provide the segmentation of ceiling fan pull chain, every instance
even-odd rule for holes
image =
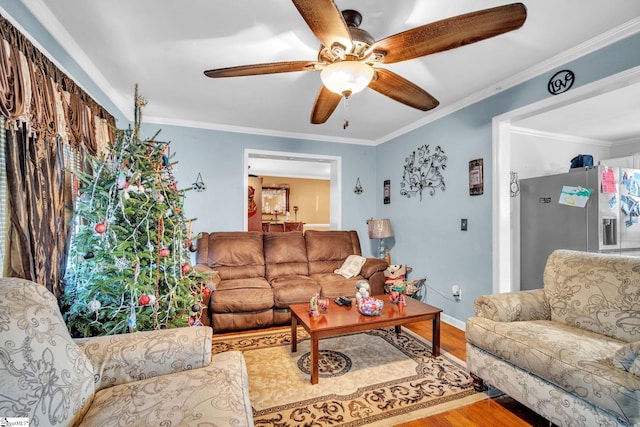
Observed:
[[[349,125],[348,114],[348,97],[343,97],[343,115],[344,119],[343,124],[343,129],[346,130],[346,129]]]

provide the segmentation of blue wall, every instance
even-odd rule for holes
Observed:
[[[243,229],[246,212],[246,202],[242,186],[247,172],[244,168],[244,150],[248,149],[339,156],[342,160],[342,229],[353,229],[359,232],[363,253],[371,254],[366,223],[367,219],[376,215],[375,196],[375,175],[376,147],[254,135],[170,126],[144,125],[142,131],[145,137],[151,137],[160,129],[159,140],[170,141],[174,160],[178,162],[174,172],[180,188],[186,188],[194,181],[200,171],[207,188],[204,192],[189,192],[185,201],[186,216],[198,218],[193,224],[193,231],[235,231]],[[358,196],[352,191],[358,177],[365,191]]]
[[[392,262],[410,265],[414,270],[409,278],[428,277],[427,302],[443,308],[445,314],[463,323],[466,318],[473,315],[472,302],[477,295],[492,293],[492,117],[551,96],[545,88],[553,70],[376,147],[252,135],[170,126],[144,125],[143,132],[150,137],[160,128],[159,140],[171,141],[171,149],[179,163],[175,171],[180,189],[189,186],[200,171],[208,188],[204,193],[188,193],[185,210],[188,217],[197,217],[193,231],[242,230],[245,212],[242,187],[245,174],[243,159],[245,149],[267,150],[340,156],[342,160],[342,228],[358,230],[364,253],[370,255],[375,244],[367,239],[366,218],[390,218],[395,232],[395,243],[391,250]],[[422,200],[400,196],[400,183],[406,157],[423,144],[429,144],[432,149],[440,145],[448,157],[447,168],[444,172],[446,191],[436,190],[434,197],[424,192]],[[640,35],[637,34],[559,68],[569,68],[576,74],[576,87],[633,67],[640,65]],[[117,116],[117,111],[108,99],[31,16],[21,3],[13,0],[0,0],[0,4],[57,59],[96,100]],[[468,196],[468,162],[477,158],[484,159],[484,196]],[[391,204],[383,205],[382,185],[385,179],[391,180]],[[453,302],[450,290],[453,283],[462,287],[462,302]],[[358,176],[365,190],[362,195],[356,195],[351,191]],[[465,232],[460,231],[460,218],[468,218],[469,229]],[[121,117],[117,117],[119,127],[126,127]]]
[[[445,314],[462,321],[473,315],[472,301],[479,295],[492,293],[492,184],[492,118],[499,115],[549,97],[547,82],[557,70],[570,69],[577,75],[574,88],[640,65],[640,33],[630,37],[477,103],[460,110],[441,119],[378,146],[376,169],[378,177],[376,217],[390,217],[394,228],[396,244],[392,251],[392,262],[410,265],[414,268],[413,278],[428,276],[428,302],[443,309]],[[439,144],[448,156],[448,166],[444,174],[447,187],[444,192],[437,190],[434,196],[424,195],[421,202],[416,198],[407,198],[400,195],[400,186],[405,158],[414,150],[426,143],[433,148]],[[484,195],[470,197],[468,187],[468,161],[482,157],[484,164]],[[382,182],[390,178],[392,199],[389,205],[382,205]],[[454,283],[462,288],[462,302],[454,302],[450,290]],[[460,231],[460,218],[468,218],[468,232]]]

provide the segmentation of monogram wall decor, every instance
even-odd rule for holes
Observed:
[[[414,151],[405,159],[404,171],[400,185],[401,189],[400,194],[409,198],[419,195],[421,202],[423,190],[428,189],[430,195],[433,196],[438,188],[445,191],[445,184],[442,172],[446,169],[447,157],[440,146],[436,146],[432,154],[429,145],[425,144]]]
[[[557,95],[563,93],[567,91],[573,86],[575,79],[575,74],[570,70],[563,70],[554,74],[550,79],[547,86],[549,92],[553,95]]]

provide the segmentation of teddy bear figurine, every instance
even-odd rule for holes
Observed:
[[[363,298],[368,298],[370,295],[370,285],[368,281],[364,280],[358,280],[355,285],[356,289],[356,296],[355,294],[356,301],[356,305],[360,307],[360,303]]]

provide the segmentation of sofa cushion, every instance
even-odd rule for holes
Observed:
[[[262,232],[216,232],[208,234],[207,262],[209,266],[217,271],[222,280],[243,278],[264,277],[265,273],[265,264],[263,246],[263,237]]]
[[[338,274],[332,273],[319,273],[317,274],[312,274],[310,277],[319,283],[321,288],[321,295],[328,298],[334,298],[340,296],[347,296],[351,297],[355,296],[356,292],[355,284],[358,280],[362,280],[363,276],[357,276],[348,279]]]
[[[640,341],[640,322],[638,322],[638,295],[640,295],[640,258],[627,257],[565,250],[556,250],[549,256],[544,272],[544,290],[550,306],[552,320],[560,322],[602,334],[628,342]]]
[[[309,302],[314,293],[321,293],[321,287],[318,282],[307,276],[285,276],[271,279],[270,283],[273,289],[274,305],[275,308],[288,308],[290,304]]]
[[[640,411],[640,378],[622,369],[616,368],[612,362],[612,355],[626,343],[619,340],[562,323],[546,320],[510,322],[497,322],[484,318],[474,317],[467,320],[466,335],[468,342],[534,374],[583,399],[599,407],[615,413],[627,415],[634,411]]]
[[[215,292],[212,293],[209,302],[209,311],[212,313],[253,312],[269,310],[273,309],[273,290],[268,282],[263,277],[257,278],[225,280],[220,282]]]
[[[264,249],[266,269],[266,277],[271,283],[271,279],[275,277],[297,275],[308,276],[308,267],[306,247],[304,238],[302,232],[289,232],[287,233],[268,233],[264,235]]]
[[[174,374],[164,375],[108,388],[97,393],[93,404],[80,425],[96,427],[110,427],[115,425],[166,426],[184,426],[221,425],[243,427],[253,426],[252,414],[245,409],[250,407],[248,391],[248,377],[245,363],[241,353],[236,351],[230,351],[215,355],[211,364],[203,368]]]
[[[32,425],[74,425],[80,420],[91,403],[94,393],[94,371],[87,357],[73,341],[61,316],[56,299],[44,286],[23,279],[2,278],[0,285],[0,417],[27,417]]]
[[[320,273],[332,273],[341,267],[343,263],[349,255],[361,255],[361,250],[358,237],[356,231],[327,231],[309,230],[304,233],[309,265],[309,271],[310,275]]]
[[[629,343],[617,350],[613,358],[614,366],[629,372],[639,377],[640,377],[640,341]]]

